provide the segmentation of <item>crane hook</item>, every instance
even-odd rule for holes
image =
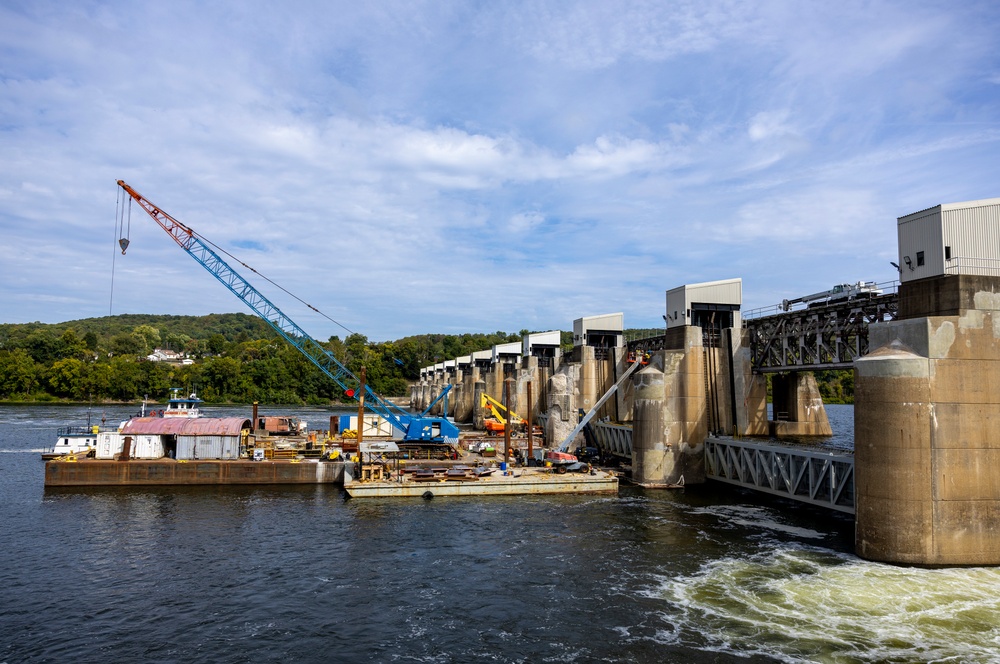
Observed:
[[[120,246],[122,255],[125,255],[126,250],[130,243],[130,240],[126,238],[122,238],[118,241]]]

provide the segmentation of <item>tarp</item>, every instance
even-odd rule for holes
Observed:
[[[129,419],[121,430],[121,434],[126,435],[150,434],[157,435],[175,435],[198,436],[206,435],[225,436],[239,436],[242,429],[251,429],[251,423],[249,419],[236,417],[224,418],[176,418],[141,417]]]

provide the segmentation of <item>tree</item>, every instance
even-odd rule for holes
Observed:
[[[38,330],[29,334],[25,340],[23,346],[35,362],[42,365],[48,366],[61,357],[64,346],[51,330]]]
[[[86,397],[87,387],[87,367],[81,360],[74,358],[67,358],[54,363],[48,373],[47,382],[54,395],[64,397]]]
[[[133,400],[143,396],[141,389],[141,372],[138,362],[132,357],[117,355],[111,359],[110,365],[112,372],[111,392],[109,396],[114,399],[125,400]]]
[[[205,398],[212,401],[233,399],[242,397],[245,391],[241,390],[242,369],[238,360],[228,357],[214,357],[205,361],[203,369],[203,376],[205,383],[203,390]]]
[[[142,340],[143,346],[142,354],[147,354],[154,350],[158,347],[161,341],[161,336],[158,329],[150,325],[143,324],[136,326],[133,330],[132,334],[136,336]]]
[[[9,396],[20,396],[27,397],[36,389],[38,372],[34,361],[24,349],[16,349],[12,351],[0,351],[0,395]]]
[[[142,337],[126,332],[122,332],[112,337],[110,341],[109,348],[113,356],[124,357],[124,356],[133,357],[143,354],[143,350],[145,341]]]
[[[228,347],[228,343],[223,335],[218,333],[210,336],[207,343],[208,352],[214,355],[221,355],[225,353]]]

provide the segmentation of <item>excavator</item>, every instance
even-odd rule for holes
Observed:
[[[502,413],[506,413],[510,420],[512,431],[514,427],[520,427],[524,425],[524,420],[518,414],[511,411],[501,403],[484,392],[481,394],[480,405],[489,415],[484,421],[484,425],[488,435],[502,435],[507,424],[507,420]]]
[[[328,377],[340,386],[348,397],[358,400],[364,397],[364,407],[381,416],[393,426],[396,436],[404,443],[399,449],[421,449],[436,448],[443,454],[453,453],[459,437],[459,429],[446,417],[428,417],[426,412],[418,414],[409,413],[376,393],[366,384],[362,393],[360,380],[329,351],[317,342],[237,272],[191,228],[178,221],[148,200],[121,179],[116,182],[185,251]],[[446,396],[447,389],[438,398]]]

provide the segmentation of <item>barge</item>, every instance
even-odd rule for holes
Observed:
[[[300,460],[296,459],[255,461],[247,460],[178,460],[166,458],[154,459],[108,460],[68,456],[47,462],[45,468],[45,487],[207,485],[292,484],[342,484],[344,480],[344,462],[334,461]]]
[[[605,471],[594,470],[589,473],[575,473],[557,474],[550,469],[530,467],[507,471],[511,474],[479,476],[470,473],[463,477],[443,472],[427,479],[402,475],[395,479],[386,479],[379,481],[346,481],[344,489],[351,498],[432,498],[440,496],[494,496],[566,494],[613,494],[618,492],[618,477]]]

